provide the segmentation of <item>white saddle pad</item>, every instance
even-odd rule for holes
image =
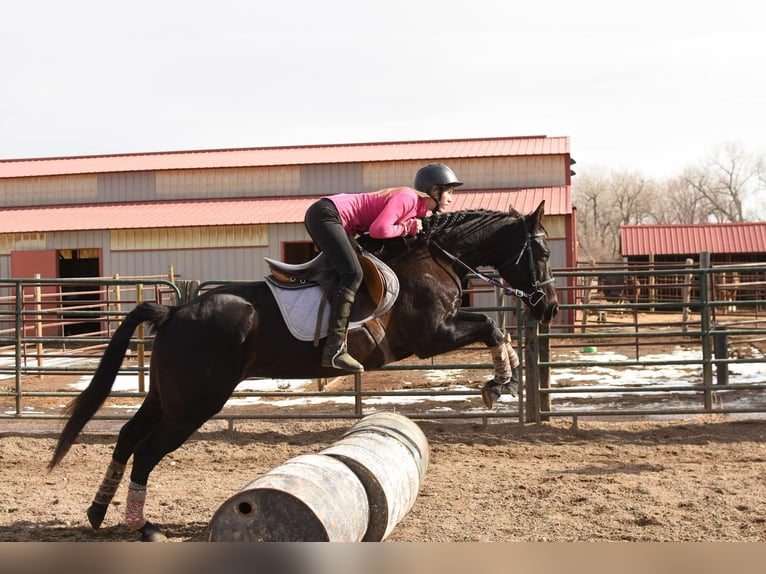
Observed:
[[[286,325],[294,337],[301,341],[313,341],[315,337],[320,304],[323,296],[322,289],[317,285],[312,284],[301,286],[284,287],[268,276],[266,281],[279,307]],[[396,301],[399,291],[399,282],[395,273],[384,263],[370,254],[365,255],[374,261],[384,278],[385,290],[383,300],[375,311],[366,317],[355,321],[352,312],[352,319],[349,323],[349,329],[359,327],[367,321],[388,311]],[[323,337],[327,336],[330,312],[330,305],[327,301],[324,306],[319,335]]]

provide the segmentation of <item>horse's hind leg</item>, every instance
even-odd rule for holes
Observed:
[[[128,527],[141,532],[143,541],[157,541],[166,539],[158,529],[144,517],[144,510],[149,474],[164,456],[178,448],[214,413],[197,420],[186,420],[164,415],[148,435],[136,444],[125,513],[125,521]]]
[[[104,478],[87,512],[88,519],[94,529],[99,528],[123,476],[128,461],[133,452],[136,443],[151,430],[162,415],[161,406],[156,394],[150,391],[142,405],[133,417],[121,428],[111,461],[107,468]]]

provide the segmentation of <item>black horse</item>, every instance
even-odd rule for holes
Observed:
[[[106,475],[88,511],[89,522],[99,528],[132,454],[133,458],[125,517],[128,527],[141,531],[143,540],[163,539],[158,529],[143,518],[146,487],[150,473],[163,457],[181,446],[204,422],[221,410],[239,382],[248,377],[313,378],[336,376],[341,372],[320,366],[321,346],[294,338],[284,323],[274,298],[264,281],[218,287],[182,305],[173,307],[146,302],[134,307],[115,332],[88,387],[69,405],[69,415],[48,468],[53,469],[66,454],[82,429],[108,397],[135,328],[144,321],[155,329],[148,393],[136,414],[122,427]],[[502,332],[487,315],[461,309],[461,279],[481,265],[494,268],[509,285],[505,291],[523,298],[534,318],[547,324],[556,315],[558,303],[548,261],[550,255],[542,222],[545,207],[543,202],[532,214],[478,210],[448,212],[423,219],[423,232],[414,240],[393,239],[376,246],[368,243],[396,273],[401,288],[394,306],[378,319],[378,337],[372,337],[367,329],[357,328],[349,331],[348,343],[351,354],[369,370],[414,354],[423,359],[482,341],[491,350],[496,377],[488,382],[482,394],[489,408],[512,381],[506,340]]]

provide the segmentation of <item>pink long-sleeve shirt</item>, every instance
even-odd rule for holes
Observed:
[[[367,232],[374,238],[389,238],[417,234],[417,222],[412,218],[423,217],[428,213],[428,208],[424,199],[412,188],[402,187],[389,194],[366,193],[352,194],[339,194],[327,196],[336,206],[345,230],[353,236]]]

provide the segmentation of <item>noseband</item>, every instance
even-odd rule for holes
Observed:
[[[546,233],[528,233],[522,246],[520,251],[517,256],[511,257],[501,264],[496,267],[498,271],[510,263],[518,267],[524,254],[528,252],[529,258],[530,273],[533,279],[533,292],[528,292],[509,286],[504,285],[495,279],[487,276],[469,266],[454,255],[448,252],[434,240],[429,241],[448,258],[487,283],[492,285],[502,290],[505,295],[513,295],[519,298],[527,299],[529,305],[533,307],[540,303],[545,296],[542,287],[555,281],[553,277],[541,282],[537,276],[532,255],[532,240],[538,237],[544,237]],[[524,216],[521,217],[522,224],[524,224]]]

